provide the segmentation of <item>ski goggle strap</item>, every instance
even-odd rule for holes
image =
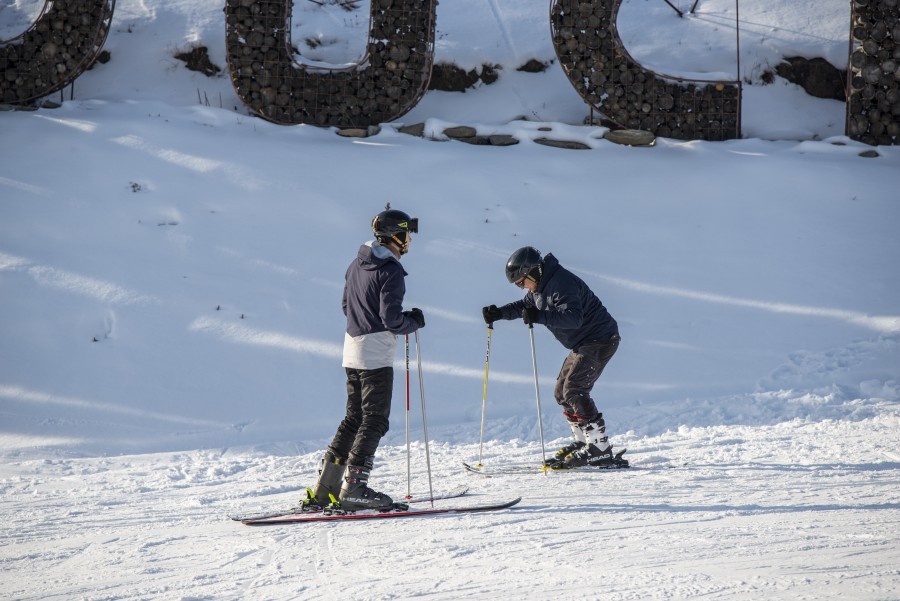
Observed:
[[[403,230],[392,236],[392,240],[400,246],[401,250],[401,254],[406,254],[408,251],[412,233],[418,233],[418,218],[411,218],[408,220],[397,224],[397,226]]]
[[[540,265],[533,267],[526,272],[522,277],[514,282],[515,285],[520,288],[523,288],[526,279],[527,279],[539,284],[542,273],[542,269]]]
[[[408,251],[411,239],[410,231],[404,231],[399,233],[392,236],[391,238],[400,248],[401,254],[406,254]]]

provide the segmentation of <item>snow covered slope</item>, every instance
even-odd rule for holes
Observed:
[[[540,75],[514,70],[529,58],[552,62],[546,3],[507,0],[442,2],[439,6],[437,58],[467,68],[500,64],[500,80],[465,93],[431,92],[402,121],[424,122],[429,133],[460,122],[518,137],[522,143],[501,149],[415,138],[386,126],[378,136],[352,141],[312,127],[279,127],[246,115],[224,74],[211,78],[189,71],[172,55],[193,45],[208,46],[213,62],[225,67],[221,3],[202,0],[119,2],[107,46],[113,60],[84,74],[62,108],[0,114],[0,518],[0,596],[11,599],[306,599],[341,595],[349,599],[815,599],[894,600],[900,590],[900,283],[897,277],[900,150],[864,147],[843,137],[843,103],[811,98],[781,79],[761,86],[761,74],[787,54],[845,61],[849,10],[844,1],[742,3],[745,139],[716,144],[660,139],[653,148],[627,148],[603,140],[604,129],[580,125],[588,112],[556,64]],[[315,464],[342,414],[345,388],[339,360],[344,324],[339,304],[344,270],[386,201],[421,218],[421,230],[405,259],[408,305],[422,307],[428,322],[420,337],[435,488],[469,484],[471,503],[523,495],[520,506],[501,513],[360,524],[246,528],[226,515],[293,504],[315,477]],[[479,448],[486,332],[479,309],[518,297],[502,273],[508,254],[526,243],[552,253],[589,283],[619,322],[624,342],[594,391],[616,448],[625,448],[635,468],[607,474],[551,474],[487,479],[462,472],[462,460],[497,466],[541,460],[529,337],[522,323],[500,323],[493,332],[484,451]],[[735,73],[732,2],[701,0],[696,13],[681,20],[664,1],[629,1],[618,24],[631,53],[664,72]],[[399,354],[392,426],[379,451],[372,484],[396,497],[428,487],[415,362],[411,403],[412,479],[407,481],[403,357]],[[330,40],[313,60],[353,61],[360,12],[298,0],[293,38]],[[540,327],[535,342],[547,450],[565,442],[566,429],[552,398],[552,385],[565,351]],[[17,16],[40,6],[25,2],[1,8],[0,38],[28,23]],[[539,135],[581,140],[590,150],[562,150],[531,143]]]

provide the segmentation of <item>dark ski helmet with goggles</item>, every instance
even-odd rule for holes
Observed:
[[[532,246],[527,246],[517,250],[512,254],[507,262],[505,270],[508,281],[522,287],[520,280],[527,278],[537,283],[541,279],[543,264],[543,259],[540,252]]]
[[[398,245],[401,255],[409,251],[410,234],[418,232],[418,218],[412,218],[405,212],[393,209],[388,209],[376,215],[372,222],[372,229],[377,240],[383,244],[393,242]]]

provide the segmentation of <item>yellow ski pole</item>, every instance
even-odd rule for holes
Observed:
[[[487,391],[489,368],[492,328],[492,323],[487,325],[487,346],[485,364],[484,369],[483,388],[482,411],[478,467],[483,467],[482,461],[483,459],[483,446],[485,423],[487,395]]]

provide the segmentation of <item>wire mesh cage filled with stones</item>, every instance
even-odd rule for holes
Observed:
[[[866,143],[887,145],[900,143],[900,0],[855,0],[852,5],[851,28],[851,47],[848,76],[847,133],[850,137]]]
[[[73,81],[86,69],[92,65],[101,51],[109,30],[115,4],[114,0],[48,0],[31,26],[14,38],[0,42],[0,102],[11,104],[21,104],[28,103],[60,90]]]
[[[364,127],[394,120],[409,111],[425,93],[433,64],[436,0],[371,0],[369,35],[365,54],[358,63],[334,68],[304,66],[295,61],[290,38],[291,0],[226,0],[226,38],[229,69],[233,84],[241,100],[261,117],[278,123],[344,127]]]
[[[589,105],[607,119],[622,127],[650,131],[657,135],[682,139],[722,140],[740,137],[741,84],[739,80],[728,81],[694,80],[660,75],[643,67],[627,53],[618,34],[615,24],[621,0],[554,0],[551,7],[552,41],[561,65],[578,92]]]

